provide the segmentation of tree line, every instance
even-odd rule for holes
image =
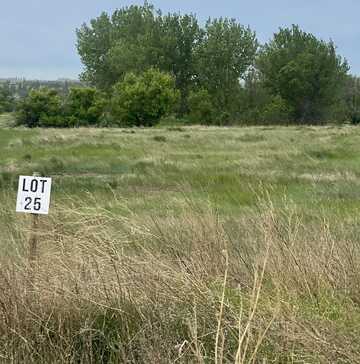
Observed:
[[[350,121],[357,124],[360,120],[360,105],[359,78],[350,75],[347,61],[339,55],[333,42],[321,40],[294,25],[289,28],[281,28],[267,44],[260,45],[253,30],[240,24],[236,20],[227,18],[209,19],[202,27],[193,14],[163,14],[147,2],[142,6],[131,6],[118,9],[111,15],[104,13],[77,29],[77,49],[85,69],[81,77],[85,87],[72,88],[67,96],[61,96],[53,90],[43,89],[33,91],[18,105],[18,123],[30,126],[71,126],[88,125],[153,126],[168,114],[184,122],[223,125],[239,124],[290,123],[300,124]]]

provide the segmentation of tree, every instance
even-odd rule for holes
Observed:
[[[155,69],[151,69],[138,76],[133,73],[129,73],[125,76],[124,80],[119,82],[114,86],[113,95],[111,101],[110,112],[112,117],[117,124],[121,126],[154,126],[160,119],[160,118],[171,112],[179,97],[179,93],[175,88],[175,83],[172,76]]]
[[[108,54],[112,43],[111,39],[112,27],[111,21],[109,17],[106,13],[102,13],[98,18],[91,20],[90,25],[83,24],[81,28],[76,30],[77,36],[77,49],[81,59],[85,67],[85,70],[81,76],[82,80],[88,82],[101,88],[105,88],[112,84],[114,76],[111,69]]]
[[[194,85],[196,77],[195,54],[196,45],[201,41],[203,34],[194,15],[189,15],[169,14],[159,19],[161,23],[161,37],[160,41],[161,57],[160,67],[161,69],[174,75],[177,88],[180,90],[181,96],[179,114],[182,115],[188,112],[188,98],[190,90]]]
[[[346,80],[343,91],[343,96],[341,102],[339,102],[338,107],[342,112],[342,121],[347,120],[354,124],[360,124],[360,78],[355,76],[351,76],[349,75]]]
[[[348,70],[347,62],[336,54],[335,45],[331,42],[327,43],[317,39],[314,35],[305,32],[293,24],[292,28],[281,29],[268,44],[263,47],[257,60],[257,65],[265,86],[270,90],[273,95],[279,95],[294,111],[294,117],[296,121],[305,122],[323,120],[332,103],[337,99]]]
[[[104,13],[97,18],[92,20],[89,25],[83,24],[81,28],[77,30],[77,48],[85,68],[82,79],[97,87],[108,90],[118,81],[122,80],[126,74],[131,72],[139,74],[151,68],[156,68],[172,74],[175,78],[176,86],[181,91],[181,99],[179,113],[184,114],[187,110],[187,98],[195,77],[194,50],[201,37],[201,32],[196,18],[192,15],[169,14],[164,16],[151,5],[146,3],[142,6],[129,6],[117,10],[110,16]]]
[[[29,95],[22,100],[19,104],[17,114],[17,123],[20,125],[24,125],[30,127],[34,127],[45,126],[49,127],[66,126],[65,120],[63,116],[62,107],[62,101],[57,91],[46,88],[42,88],[30,91]]]
[[[200,90],[190,92],[188,100],[189,106],[189,115],[191,122],[195,123],[206,124],[212,124],[216,120],[215,115],[215,111],[209,93],[206,89],[198,89]]]
[[[191,90],[204,88],[208,91],[216,108],[224,113],[230,112],[236,102],[236,97],[240,87],[240,79],[246,70],[253,62],[258,45],[254,34],[249,28],[245,28],[233,20],[221,19],[209,20],[204,29],[201,29],[195,16],[175,14],[162,15],[160,11],[156,11],[153,6],[146,3],[142,6],[129,6],[117,10],[110,16],[104,13],[97,18],[92,20],[89,25],[83,24],[81,28],[77,30],[77,48],[85,68],[82,79],[106,91],[110,91],[112,86],[117,82],[123,80],[127,73],[140,74],[153,67],[174,76],[176,87],[180,90],[181,98],[179,105],[178,114],[183,115],[188,112],[188,97]]]
[[[110,16],[105,13],[103,13],[97,18],[90,21],[90,25],[83,24],[81,28],[77,30],[77,49],[85,68],[82,79],[92,85],[108,91],[116,82],[122,79],[129,72],[142,72],[151,67],[156,66],[159,59],[159,27],[153,6],[146,3],[142,6],[136,6],[134,5],[117,10]]]
[[[65,112],[68,119],[69,125],[73,126],[88,125],[94,125],[99,123],[100,119],[103,114],[106,104],[104,96],[98,91],[94,88],[86,87],[75,87],[70,89],[69,95],[67,96],[66,101]]]
[[[14,110],[14,106],[15,102],[14,98],[8,86],[6,85],[2,85],[4,86],[0,87],[0,113],[6,112],[10,112]]]
[[[288,124],[292,117],[293,111],[286,101],[282,99],[280,95],[276,95],[271,97],[268,102],[264,105],[260,105],[258,108],[258,122],[261,122],[261,124],[284,124],[284,123]]]
[[[198,82],[200,86],[208,90],[212,98],[214,104],[220,112],[232,112],[240,87],[240,80],[244,75],[249,66],[253,64],[254,59],[258,46],[255,33],[239,24],[233,19],[221,19],[208,20],[205,27],[205,35],[203,41],[198,44],[197,51],[197,66]]]

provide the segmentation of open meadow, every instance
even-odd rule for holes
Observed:
[[[360,129],[352,126],[296,127],[265,126],[236,128],[163,126],[155,128],[110,129],[92,128],[66,129],[8,128],[9,116],[0,117],[0,195],[2,207],[0,211],[0,361],[19,363],[294,363],[360,363]],[[18,175],[30,175],[35,171],[53,179],[52,203],[49,216],[41,216],[38,230],[39,252],[36,266],[32,269],[27,261],[30,218],[14,212]]]

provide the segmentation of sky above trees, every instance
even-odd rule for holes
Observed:
[[[60,1],[38,0],[3,0],[0,7],[0,42],[1,46],[0,77],[21,77],[41,79],[76,78],[83,68],[75,48],[76,38],[75,29],[92,18],[96,17],[103,11],[111,12],[115,9],[132,4],[142,4],[144,1],[94,0],[64,0]],[[243,25],[248,25],[255,31],[261,44],[268,41],[279,28],[293,24],[299,24],[301,28],[325,40],[333,39],[338,48],[338,52],[348,60],[353,74],[360,75],[360,61],[359,52],[360,28],[358,24],[358,15],[360,11],[360,3],[356,0],[344,0],[340,2],[335,0],[305,0],[291,2],[287,0],[246,0],[178,0],[174,1],[154,0],[151,4],[165,12],[195,13],[200,21],[204,22],[209,17],[233,17]]]

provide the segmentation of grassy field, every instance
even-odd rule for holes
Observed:
[[[151,363],[360,363],[360,269],[360,185],[360,129],[348,126],[310,127],[248,127],[244,128],[164,127],[153,129],[77,129],[69,130],[9,128],[9,115],[0,118],[0,191],[2,206],[0,213],[0,241],[2,245],[0,265],[0,357],[4,362]],[[34,270],[26,259],[30,217],[14,213],[18,174],[31,174],[35,171],[54,178],[51,214],[39,220],[39,258]]]

